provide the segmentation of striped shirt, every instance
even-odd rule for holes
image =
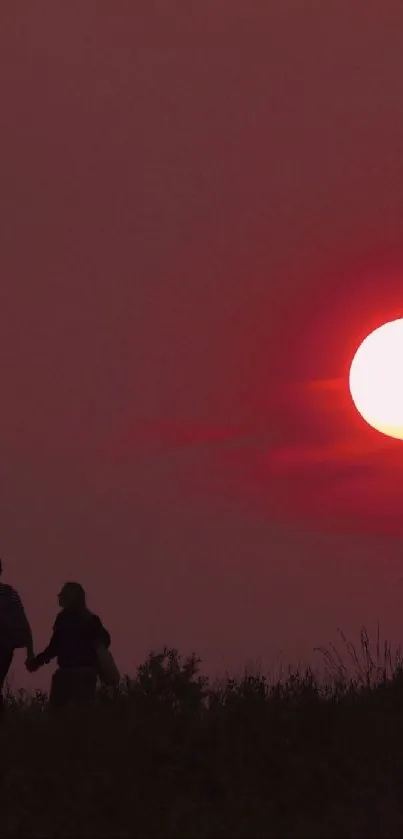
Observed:
[[[28,621],[20,598],[17,592],[9,585],[0,583],[0,645],[12,649],[29,646],[32,642],[32,635],[30,626]]]

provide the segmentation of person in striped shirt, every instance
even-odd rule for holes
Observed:
[[[19,595],[14,588],[0,581],[0,720],[4,715],[4,709],[3,686],[12,662],[15,649],[26,647],[26,662],[31,661],[34,657],[32,631]],[[0,577],[3,571],[2,562],[0,558]]]

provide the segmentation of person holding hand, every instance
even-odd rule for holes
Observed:
[[[5,710],[3,693],[4,683],[11,666],[15,650],[21,648],[26,648],[26,665],[30,666],[34,659],[34,653],[32,631],[19,595],[12,586],[0,582],[0,720],[4,715]],[[2,562],[0,558],[0,577],[3,570]]]
[[[99,666],[97,650],[99,644],[108,649],[111,641],[110,635],[103,625],[99,617],[87,608],[85,591],[78,582],[67,582],[63,586],[58,596],[61,609],[56,618],[53,628],[53,633],[49,643],[43,652],[35,656],[27,655],[26,668],[30,673],[57,657],[58,668],[53,675],[49,700],[52,708],[57,709],[74,700],[91,700],[95,695]]]

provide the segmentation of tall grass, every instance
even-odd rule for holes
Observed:
[[[347,662],[343,655],[331,641],[327,647],[319,647],[314,650],[322,654],[325,664],[325,672],[330,684],[348,684],[351,680],[361,686],[367,687],[385,682],[391,679],[395,673],[401,669],[403,663],[401,645],[392,653],[391,643],[385,640],[381,642],[379,621],[378,624],[375,645],[375,649],[371,649],[371,644],[367,628],[361,627],[358,646],[346,639],[345,635],[339,627],[338,631],[343,643],[344,653],[347,653]]]
[[[341,650],[333,644],[315,649],[326,671],[321,677],[312,666],[300,671],[291,669],[276,681],[258,671],[224,679],[212,685],[200,672],[200,660],[194,655],[184,659],[174,648],[151,654],[133,678],[125,675],[117,689],[99,688],[94,704],[49,711],[46,693],[7,692],[7,716],[0,728],[0,836],[89,837],[400,837],[403,833],[402,783],[403,779],[403,673],[400,649],[393,653],[389,644],[380,642],[379,626],[373,649],[364,627],[357,645],[352,644],[340,630]]]

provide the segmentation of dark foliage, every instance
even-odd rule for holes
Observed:
[[[403,833],[403,806],[401,792],[403,777],[403,673],[399,654],[393,660],[388,645],[371,654],[368,636],[362,631],[360,652],[344,639],[353,674],[334,645],[322,650],[328,677],[320,680],[310,668],[303,673],[291,672],[274,684],[265,675],[248,673],[212,686],[199,672],[200,661],[194,655],[184,660],[173,648],[150,654],[134,680],[126,676],[115,690],[101,688],[92,706],[69,707],[56,714],[50,713],[44,693],[7,695],[7,716],[0,730],[0,836],[55,837],[304,837],[400,837]]]

